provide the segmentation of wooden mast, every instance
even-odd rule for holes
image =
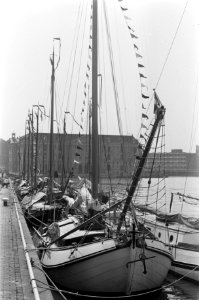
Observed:
[[[147,143],[139,162],[138,166],[134,174],[133,178],[128,194],[123,210],[120,216],[120,219],[118,225],[117,230],[118,234],[120,230],[130,204],[138,183],[140,179],[143,168],[145,163],[152,144],[156,131],[160,123],[164,117],[165,111],[165,110],[164,106],[160,106],[162,107],[157,108],[156,118],[152,129]]]
[[[95,199],[99,198],[98,197],[98,190],[99,176],[98,155],[99,150],[98,141],[98,76],[98,54],[97,50],[98,46],[98,25],[97,27],[98,19],[98,13],[97,0],[93,0],[93,11],[92,26],[93,30],[92,35],[92,197]]]
[[[26,154],[27,150],[26,149],[26,142],[27,136],[26,138],[27,133],[26,133],[27,119],[25,122],[25,132],[24,141],[25,139],[24,143],[23,158],[23,179],[27,178],[26,177],[26,157],[27,159]]]
[[[50,167],[49,165],[50,174],[49,191],[50,199],[50,203],[52,203],[53,198],[52,194],[53,190],[53,135],[54,127],[53,129],[54,109],[54,86],[55,76],[54,59],[54,48],[53,46],[53,51],[52,58],[50,59],[52,67],[51,82],[51,112],[50,129],[50,138],[49,157],[50,155],[49,161]]]

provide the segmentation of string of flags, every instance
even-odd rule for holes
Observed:
[[[144,74],[144,70],[145,66],[142,62],[143,56],[139,53],[138,40],[138,36],[135,32],[135,31],[132,27],[131,23],[132,19],[128,16],[128,7],[123,5],[124,1],[122,0],[118,0],[122,12],[131,38],[133,42],[133,47],[135,52],[135,56],[137,59],[137,63],[139,74],[141,91],[142,103],[142,111],[143,109],[139,139],[139,143],[140,147],[137,148],[142,149],[143,149],[147,139],[145,136],[145,133],[143,133],[143,129],[146,131],[145,129],[147,129],[146,122],[148,119],[148,117],[146,113],[147,105],[146,101],[150,98],[149,97],[147,93],[148,92],[148,88],[145,82],[146,78],[148,77]]]
[[[81,111],[80,115],[80,127],[83,131],[84,114],[87,110],[85,109],[87,104],[88,106],[89,104],[89,112],[90,110],[90,104],[88,100],[89,95],[89,91],[90,83],[89,85],[91,69],[92,55],[92,17],[93,19],[92,12],[92,3],[91,5],[90,24],[89,44],[88,51],[88,56],[87,60],[86,69],[85,80],[83,88],[83,98]],[[74,164],[80,164],[79,160],[77,159],[81,157],[81,151],[83,150],[82,145],[82,143],[80,139],[80,131],[79,134],[79,138],[77,141],[77,143],[75,155]]]

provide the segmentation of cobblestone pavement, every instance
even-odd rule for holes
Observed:
[[[14,202],[13,192],[10,188],[0,187],[0,299],[5,300],[11,299],[12,300],[30,300],[35,299],[33,293],[28,269],[19,228]],[[51,294],[43,288],[38,292],[41,292],[41,299],[52,299]],[[41,273],[42,279],[40,276],[39,281],[43,282],[45,287],[46,282],[43,278],[45,277]],[[7,204],[1,199],[8,198]],[[33,260],[37,260],[36,255]]]

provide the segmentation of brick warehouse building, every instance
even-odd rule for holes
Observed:
[[[110,135],[112,136],[102,136],[100,144],[100,171],[103,177],[128,177],[132,172],[137,144],[137,140],[131,136],[120,137],[120,136]],[[75,165],[75,173],[79,175],[89,174],[90,155],[89,146],[89,137],[84,135],[79,139],[79,135],[67,134],[64,139],[64,134],[54,134],[54,151],[55,155],[54,164],[54,169],[59,177],[64,171],[66,175],[72,168],[74,160],[78,161],[80,163]],[[16,138],[14,134],[7,142],[0,140],[1,149],[0,156],[1,165],[11,174],[27,174],[29,168],[29,177],[30,175],[31,166],[35,166],[36,141],[35,136],[32,143],[31,136]],[[183,152],[183,149],[174,149],[170,152],[166,152],[164,157],[165,165],[165,176],[199,176],[199,146],[196,146],[196,153],[191,153]],[[38,138],[38,167],[41,175],[48,176],[49,174],[49,134],[45,133],[39,133]],[[150,170],[153,159],[153,153],[150,153],[146,165],[146,171]],[[159,159],[160,153],[156,153],[156,157],[155,164],[158,170]],[[147,171],[142,175],[149,176]],[[28,152],[29,154],[29,163],[28,160]],[[31,155],[32,151],[35,155]]]
[[[90,173],[91,168],[89,159],[91,151],[90,150],[90,138],[86,135],[79,136],[78,134],[54,134],[53,138],[54,140],[54,150],[53,148],[54,158],[53,168],[56,176],[61,176],[62,173],[66,175],[73,169],[75,174],[82,176]],[[137,146],[137,140],[131,136],[103,135],[100,138],[99,162],[100,168],[100,173],[102,177],[120,177],[122,176],[127,177],[132,173],[135,157]],[[38,133],[38,143],[34,135],[33,140],[31,135],[21,137],[18,144],[19,152],[17,160],[20,160],[19,164],[21,172],[30,178],[30,172],[35,168],[36,154],[36,147],[38,147],[37,166],[38,171],[41,176],[49,176],[49,148],[50,134],[46,133]]]

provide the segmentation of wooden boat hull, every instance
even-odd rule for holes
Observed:
[[[155,289],[160,286],[166,277],[171,265],[172,258],[168,251],[165,251],[162,243],[155,241],[147,241],[147,246],[144,253],[146,257],[145,263],[146,265],[146,274],[144,271],[144,265],[140,257],[143,252],[139,246],[133,249],[132,245],[124,247],[117,247],[113,238],[108,240],[80,246],[75,249],[57,248],[55,246],[44,252],[41,261],[45,270],[54,282],[58,285],[63,287],[67,290],[81,293],[98,294],[104,293],[109,294],[119,294],[128,295],[145,290]]]

